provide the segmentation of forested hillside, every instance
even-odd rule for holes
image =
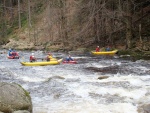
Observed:
[[[15,48],[27,44],[27,47],[24,47],[24,49],[30,49],[36,46],[47,49],[50,48],[58,48],[62,49],[71,50],[75,49],[79,47],[88,47],[96,44],[102,47],[109,45],[112,47],[121,47],[125,49],[136,49],[142,51],[150,51],[150,0],[0,0],[0,44],[2,45],[6,44],[12,40],[17,42],[13,45],[9,45]]]

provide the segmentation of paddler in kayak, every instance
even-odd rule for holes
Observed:
[[[8,56],[12,56],[13,49],[12,51],[11,47],[8,52]]]
[[[30,62],[35,62],[36,60],[35,55],[34,57],[34,53],[32,53],[30,57]]]
[[[66,61],[70,62],[68,61],[73,61],[73,57],[72,59],[70,55],[66,58]]]
[[[111,51],[110,46],[107,46],[106,49],[106,51]]]
[[[53,59],[51,52],[50,54],[49,52],[46,58],[47,61],[51,61],[49,60]]]
[[[97,52],[101,51],[100,50],[99,46],[97,46],[95,50]]]

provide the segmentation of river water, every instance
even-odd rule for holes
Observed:
[[[29,67],[20,65],[20,61],[28,61],[31,52],[21,51],[19,53],[21,57],[20,59],[7,59],[5,54],[0,54],[0,81],[9,82],[15,82],[19,84],[28,91],[29,91],[32,99],[33,107],[33,113],[137,113],[138,105],[148,102],[150,99],[150,61],[141,60],[135,61],[124,59],[117,56],[110,57],[100,56],[83,55],[72,55],[72,57],[78,61],[78,64],[63,64],[57,65]],[[66,53],[53,53],[53,56],[57,58],[62,58],[66,57]],[[35,51],[35,56],[42,57],[46,55],[40,51]],[[103,77],[106,79],[97,79]]]

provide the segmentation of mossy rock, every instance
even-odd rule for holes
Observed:
[[[0,111],[4,112],[5,113],[9,113],[20,110],[26,110],[32,113],[32,105],[31,98],[28,92],[19,85],[15,83],[10,83],[0,82]]]

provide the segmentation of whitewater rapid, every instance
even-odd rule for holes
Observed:
[[[20,51],[21,58],[14,60],[6,58],[5,54],[1,54],[0,59],[0,81],[7,82],[15,82],[21,85],[28,91],[29,91],[32,99],[33,105],[33,113],[138,113],[138,107],[140,104],[149,102],[150,98],[150,92],[149,94],[150,86],[150,62],[143,60],[134,61],[129,60],[125,60],[118,57],[97,57],[89,55],[72,55],[74,59],[78,60],[78,64],[63,64],[51,66],[36,66],[28,67],[20,65],[20,61],[28,61],[31,52]],[[59,58],[64,58],[68,55],[64,53],[53,53],[54,57]],[[46,56],[43,52],[35,51],[35,55],[42,57]],[[107,79],[97,79],[103,76],[107,76]]]

